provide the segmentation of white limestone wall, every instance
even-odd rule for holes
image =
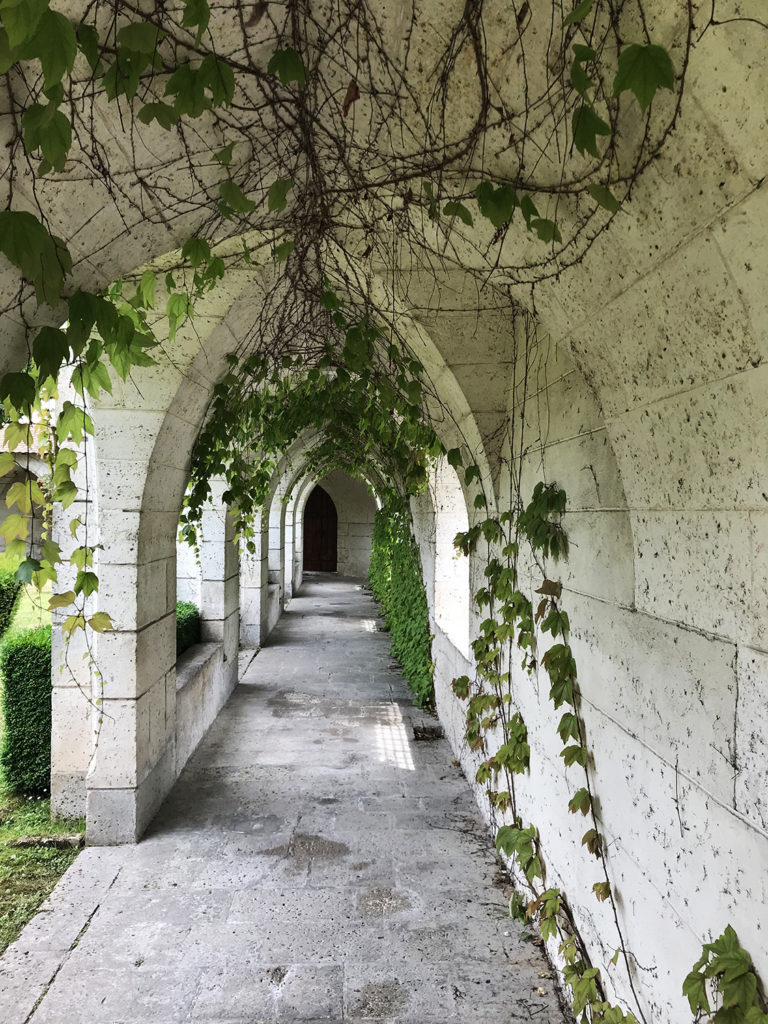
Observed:
[[[690,1016],[680,988],[703,944],[732,923],[764,977],[768,972],[768,938],[759,909],[768,902],[768,747],[768,660],[763,645],[765,579],[757,530],[762,514],[749,508],[748,481],[759,479],[759,469],[737,474],[732,459],[742,467],[760,418],[744,414],[744,386],[733,375],[703,390],[709,400],[693,415],[694,392],[687,390],[660,413],[656,401],[609,418],[566,349],[543,337],[526,390],[515,395],[517,412],[526,407],[522,491],[528,497],[537,479],[555,481],[568,492],[567,530],[572,547],[568,562],[545,565],[547,575],[564,583],[563,606],[569,614],[600,823],[627,947],[644,967],[632,973],[648,1021],[678,1024]],[[549,884],[564,888],[610,994],[631,1001],[626,975],[607,966],[619,941],[609,907],[594,900],[590,887],[601,878],[597,863],[580,844],[589,822],[567,811],[568,798],[584,783],[581,768],[564,768],[556,728],[560,716],[548,699],[549,682],[543,670],[530,675],[513,672],[513,695],[530,729],[531,771],[516,785],[523,820],[539,827]],[[438,710],[471,782],[481,757],[463,745],[463,704],[452,695],[449,682],[469,665],[435,622]],[[532,593],[541,575],[524,561],[521,582]],[[709,433],[713,420],[727,428],[728,448]],[[482,787],[475,786],[479,803],[491,817]],[[748,370],[756,376],[750,394],[756,397],[760,370]],[[664,425],[671,417],[678,431],[669,435]],[[509,484],[502,474],[500,508]],[[540,655],[552,639],[540,635]]]
[[[341,575],[367,577],[370,561],[373,525],[376,508],[375,501],[365,484],[349,476],[341,470],[335,470],[316,482],[331,496],[336,507],[338,518],[337,551],[337,570]]]

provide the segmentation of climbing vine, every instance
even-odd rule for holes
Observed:
[[[434,687],[429,614],[418,550],[412,535],[410,509],[403,499],[392,497],[375,513],[369,579],[373,594],[380,605],[392,638],[392,653],[401,663],[404,675],[414,694],[417,706],[434,708]]]

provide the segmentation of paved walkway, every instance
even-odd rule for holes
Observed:
[[[542,954],[507,916],[491,845],[466,784],[444,740],[413,742],[407,688],[388,657],[389,637],[376,631],[377,607],[354,581],[319,576],[306,582],[262,652],[249,664],[235,693],[184,772],[144,840],[137,847],[84,850],[49,900],[0,962],[0,1020],[5,1024],[167,1024],[190,1021],[246,1024],[373,1021],[391,1024],[563,1024]]]

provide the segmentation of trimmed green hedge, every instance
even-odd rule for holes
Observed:
[[[43,794],[49,790],[51,747],[51,626],[44,626],[36,629],[15,632],[6,637],[0,647],[0,670],[4,680],[2,706],[5,728],[0,755],[0,760],[6,784],[10,789],[25,794]]]
[[[200,642],[201,631],[199,610],[192,602],[178,601],[176,611],[176,649],[177,657],[190,647]]]
[[[4,635],[11,623],[22,585],[16,577],[14,570],[0,567],[0,638]]]
[[[375,513],[369,581],[374,596],[380,605],[392,636],[391,650],[402,666],[404,674],[415,696],[415,703],[422,707],[433,707],[435,698],[428,607],[418,550],[412,536],[410,511],[403,500],[391,499]]]

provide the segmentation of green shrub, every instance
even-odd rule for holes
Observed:
[[[403,500],[391,499],[375,514],[369,580],[372,592],[381,607],[392,638],[391,651],[401,664],[404,675],[415,696],[415,702],[422,707],[434,707],[434,687],[428,607],[418,551],[412,535],[410,510]]]
[[[200,611],[192,602],[178,601],[176,611],[176,649],[177,657],[190,647],[200,642],[201,631],[200,626]]]
[[[16,579],[15,568],[6,567],[7,560],[3,559],[0,563],[0,638],[4,635],[12,620],[22,585],[20,581]]]
[[[10,633],[4,640],[0,649],[0,668],[4,681],[2,706],[5,728],[0,755],[0,761],[7,786],[14,791],[26,794],[46,793],[49,789],[51,744],[51,626],[44,626],[36,629]]]

